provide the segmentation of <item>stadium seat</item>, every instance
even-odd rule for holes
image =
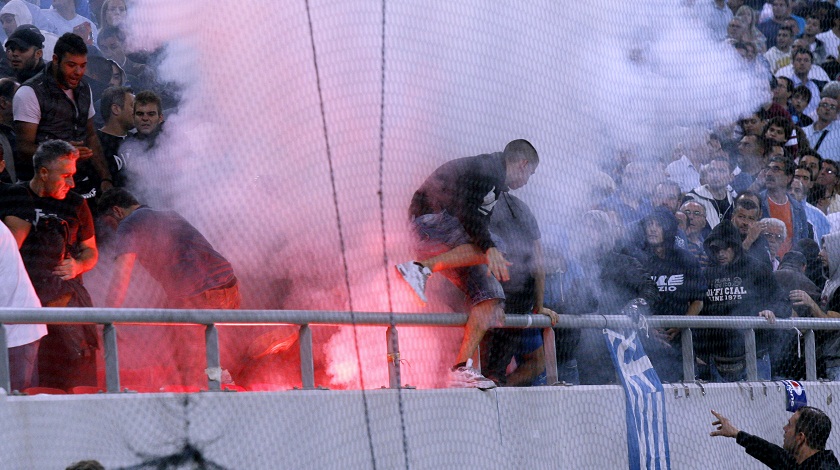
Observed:
[[[203,389],[197,386],[185,385],[166,385],[160,388],[162,392],[179,393],[192,393],[199,392]]]
[[[24,389],[22,393],[26,395],[46,394],[55,395],[62,395],[67,394],[65,390],[55,388],[45,387],[29,387],[31,388]]]
[[[95,386],[75,386],[70,389],[70,394],[89,394],[104,393],[105,391],[103,388]]]

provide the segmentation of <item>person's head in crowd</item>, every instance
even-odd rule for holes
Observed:
[[[621,232],[616,220],[607,213],[599,210],[591,210],[584,213],[581,223],[581,238],[580,242],[585,254],[597,258],[612,250],[619,239]]]
[[[100,27],[103,29],[107,27],[118,27],[122,25],[127,15],[127,5],[125,0],[105,0],[102,4],[99,17],[101,23]]]
[[[838,100],[834,98],[826,96],[826,97],[821,98],[817,109],[817,121],[825,125],[832,123],[837,118],[838,112]]]
[[[698,234],[706,228],[707,224],[705,207],[701,204],[695,201],[687,201],[681,205],[680,210],[686,217],[686,226],[685,230],[686,234],[690,236]]]
[[[26,5],[23,0],[10,0],[0,11],[0,23],[7,37],[11,36],[17,27],[28,24],[32,24],[32,15],[29,9]]]
[[[100,217],[115,230],[125,218],[133,212],[140,204],[134,195],[124,188],[114,187],[104,192],[97,204],[97,210]]]
[[[768,190],[779,189],[787,189],[793,177],[793,173],[795,169],[793,162],[789,159],[782,157],[771,157],[767,165],[767,170],[765,178],[765,186]]]
[[[734,16],[730,21],[727,26],[727,36],[736,42],[741,42],[745,35],[747,26],[741,18]]]
[[[795,174],[794,179],[791,183],[790,188],[790,193],[797,201],[801,202],[805,201],[809,193],[809,189],[801,179],[797,179]],[[806,173],[807,173],[807,170],[801,170]]]
[[[819,245],[814,239],[804,238],[797,241],[792,249],[802,253],[806,259],[806,266],[805,275],[811,280],[821,289],[824,284],[825,280],[824,264],[821,255],[821,250]]]
[[[112,72],[111,78],[109,82],[110,86],[123,86],[125,83],[125,72],[114,60],[109,60],[111,64]]]
[[[70,465],[64,470],[105,470],[105,467],[99,462],[95,460],[87,460],[83,461],[80,461]]]
[[[627,164],[622,172],[621,189],[628,196],[634,198],[646,198],[650,196],[654,188],[656,183],[663,179],[659,177],[662,171],[650,162],[634,161]]]
[[[786,20],[785,18],[782,28],[789,28],[791,32],[791,43],[794,38],[800,36],[799,26],[798,22],[794,19],[792,17],[788,17]],[[778,33],[777,35],[777,47],[779,42]]]
[[[801,37],[797,38],[796,38],[792,41],[791,50],[802,49],[807,49],[811,48],[809,46],[808,39]]]
[[[756,60],[757,54],[757,49],[755,43],[748,41],[738,41],[733,46],[739,54],[743,58],[748,62],[752,62]]]
[[[671,180],[664,180],[656,185],[652,196],[651,201],[655,207],[666,207],[670,212],[674,213],[678,210],[682,196],[679,185]]]
[[[687,227],[687,216],[682,211],[678,210],[674,214],[678,224],[678,229],[682,231],[683,232],[685,232]]]
[[[112,61],[101,56],[89,56],[85,73],[92,92],[93,100],[95,102],[101,99],[101,96],[105,89],[109,87],[112,76]]]
[[[73,176],[76,172],[76,162],[79,156],[78,150],[67,142],[60,140],[48,140],[39,145],[33,156],[33,165],[36,173],[30,183],[31,189],[40,197],[49,197],[61,200],[65,198],[67,194],[75,185]]]
[[[791,417],[788,422],[784,427],[783,448],[792,455],[796,455],[800,452],[802,447],[807,447],[813,452],[817,452],[825,450],[826,443],[831,431],[832,424],[830,419],[823,411],[809,406],[805,406],[797,410]]]
[[[0,123],[8,125],[12,125],[13,121],[13,96],[19,87],[19,83],[12,78],[8,77],[0,78]]]
[[[821,163],[820,170],[816,179],[815,183],[827,189],[834,188],[837,186],[838,180],[838,165],[835,161],[827,159],[823,159]]]
[[[110,26],[101,29],[97,38],[97,44],[104,57],[114,60],[118,64],[122,64],[126,61],[126,56],[124,48],[126,36],[122,29]]]
[[[705,167],[705,181],[711,190],[719,190],[727,187],[732,181],[732,171],[729,158],[721,156],[715,156]]]
[[[836,99],[834,100],[840,99],[840,82],[835,81],[831,81],[826,84],[820,92],[820,97],[830,97]]]
[[[802,114],[810,102],[812,98],[812,94],[810,90],[805,85],[800,85],[794,89],[790,102],[791,106],[793,107],[797,114]]]
[[[776,46],[779,50],[786,51],[791,46],[796,35],[795,35],[794,31],[791,26],[786,25],[779,28],[776,38]],[[794,24],[796,23],[794,19]]]
[[[792,183],[798,181],[802,183],[806,190],[806,191],[810,189],[813,184],[811,173],[809,169],[800,165],[795,168],[794,173],[794,179]]]
[[[678,223],[673,213],[664,207],[657,207],[648,215],[642,219],[641,224],[644,234],[645,241],[644,246],[648,249],[653,249],[661,258],[666,253],[673,251],[675,247],[675,238],[678,228]]]
[[[743,159],[745,157],[757,157],[763,155],[763,149],[761,146],[762,143],[757,135],[748,134],[750,135],[744,135],[738,142],[737,146],[739,157],[739,164]]]
[[[59,84],[64,89],[75,89],[81,81],[86,71],[88,59],[87,58],[88,49],[83,39],[79,36],[73,33],[65,33],[58,39],[54,48],[52,67],[52,72]]]
[[[794,74],[796,74],[800,79],[805,80],[808,76],[813,64],[813,53],[807,48],[797,48],[792,51],[792,61]]]
[[[786,19],[790,17],[791,11],[790,0],[773,0],[771,4],[773,17],[777,22],[782,22]]]
[[[739,205],[749,209],[753,207],[760,207],[760,198],[755,192],[749,191],[744,191],[737,196],[734,201],[735,206],[738,207]]]
[[[805,18],[805,27],[803,31],[803,36],[810,39],[814,37],[822,32],[821,20],[820,19],[813,10],[809,10]]]
[[[786,226],[784,222],[778,219],[772,218],[765,218],[758,221],[766,227],[763,232],[762,235],[768,244],[770,253],[777,253],[782,245],[785,241],[787,234]]]
[[[124,133],[134,128],[134,96],[130,88],[126,87],[110,87],[103,92],[99,108],[103,121],[107,124],[111,122],[119,127]]]
[[[12,68],[16,73],[25,70],[31,70],[37,67],[42,59],[44,43],[45,38],[39,29],[32,25],[22,25],[15,30],[9,37],[5,44],[7,58]]]
[[[745,0],[726,0],[726,4],[727,6],[732,12],[734,15],[738,10],[739,8],[745,4]]]
[[[757,112],[744,117],[738,121],[741,128],[743,135],[760,135],[764,125],[763,121]]]
[[[766,150],[764,156],[768,160],[772,158],[788,158],[789,155],[783,145],[775,142],[771,142],[767,142]]]
[[[761,210],[758,204],[748,195],[747,196],[736,199],[734,210],[732,216],[732,222],[738,230],[742,237],[746,237],[750,228],[761,218]],[[751,193],[753,197],[758,198],[755,194]]]
[[[787,141],[791,139],[793,132],[793,125],[789,119],[779,116],[769,119],[764,127],[761,135],[767,140],[776,144],[784,145]]]
[[[741,236],[737,228],[729,221],[723,220],[716,226],[712,230],[704,242],[704,248],[712,263],[722,266],[730,265],[740,257],[742,252],[741,243]]]
[[[811,151],[806,151],[808,152],[802,153],[799,162],[799,166],[808,169],[811,173],[811,181],[815,182],[820,170],[821,166],[822,158],[817,152]]]
[[[164,117],[162,112],[160,96],[151,91],[143,91],[135,95],[134,108],[134,125],[139,134],[146,136],[156,133],[164,121]]]
[[[772,89],[773,93],[773,101],[780,104],[786,104],[792,96],[794,88],[792,80],[787,77],[777,77],[775,80],[775,84]]]

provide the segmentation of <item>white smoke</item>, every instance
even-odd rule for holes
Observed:
[[[183,99],[177,114],[167,116],[166,136],[142,186],[156,195],[153,204],[169,204],[197,226],[232,263],[242,281],[245,305],[258,308],[329,309],[367,311],[387,311],[389,294],[396,312],[422,309],[390,265],[411,258],[405,213],[412,193],[435,167],[452,158],[501,150],[511,139],[526,138],[538,149],[542,162],[530,185],[520,192],[540,220],[548,250],[556,249],[562,227],[591,203],[585,196],[598,164],[627,149],[649,160],[669,157],[674,127],[705,126],[732,121],[764,100],[767,87],[746,70],[734,50],[710,39],[698,10],[663,0],[636,2],[386,2],[384,124],[384,206],[388,266],[384,261],[380,228],[379,168],[382,6],[376,1],[309,1],[320,83],[317,82],[305,2],[268,2],[261,0],[134,0],[129,13],[130,41],[136,48],[166,47],[161,75],[183,85]],[[452,363],[460,334],[435,335],[418,328],[400,336],[403,357],[414,365],[404,369],[404,381],[421,386],[439,386],[440,364]],[[360,328],[358,332],[366,387],[387,385],[384,330]],[[335,383],[352,384],[354,379],[340,374],[357,360],[350,330],[343,329],[326,349]],[[320,85],[339,208],[334,203],[319,97]],[[341,218],[350,291],[348,297],[336,215]],[[425,310],[438,311],[446,306],[439,302]]]

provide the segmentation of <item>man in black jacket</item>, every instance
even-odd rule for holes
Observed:
[[[737,443],[745,448],[746,452],[772,469],[829,470],[840,469],[840,464],[831,450],[826,450],[825,445],[831,431],[831,420],[824,412],[816,408],[806,406],[797,410],[791,417],[783,428],[784,432],[783,448],[761,438],[739,430],[724,416],[712,410],[711,412],[717,419],[711,424],[718,428],[709,435],[735,438]]]
[[[527,140],[516,140],[507,144],[503,152],[462,158],[447,162],[432,173],[413,196],[409,210],[413,230],[419,243],[416,249],[418,260],[397,265],[397,269],[421,300],[426,301],[425,290],[426,281],[433,272],[440,272],[465,292],[471,305],[464,338],[449,378],[450,387],[494,388],[494,384],[471,367],[471,359],[488,328],[502,325],[504,316],[503,303],[505,296],[500,282],[509,281],[508,262],[489,231],[490,215],[502,192],[523,187],[535,171],[539,161],[538,153]]]

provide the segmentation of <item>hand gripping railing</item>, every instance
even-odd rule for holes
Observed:
[[[120,392],[117,340],[117,324],[196,324],[205,326],[206,359],[208,371],[220,371],[219,346],[217,324],[294,324],[300,326],[301,377],[304,390],[314,388],[314,363],[310,325],[348,325],[385,326],[388,364],[391,389],[402,386],[397,380],[400,365],[397,326],[425,326],[448,327],[464,326],[467,314],[452,313],[394,314],[375,312],[355,312],[280,310],[205,310],[66,308],[12,309],[0,309],[0,387],[8,391],[10,387],[9,367],[5,323],[91,323],[103,325],[106,383],[108,392]],[[755,329],[795,329],[804,332],[804,348],[806,363],[806,380],[817,381],[814,330],[840,330],[840,319],[819,319],[801,318],[778,320],[773,324],[759,317],[713,317],[659,316],[647,318],[648,328],[679,328],[682,333],[683,369],[685,381],[694,382],[694,355],[691,329],[706,328],[744,330],[747,363],[747,380],[757,381]],[[506,315],[505,328],[540,328],[543,332],[547,384],[555,383],[558,379],[553,328],[627,329],[636,327],[629,317],[618,315],[561,315],[557,324],[552,328],[548,317],[539,315]],[[219,374],[208,373],[209,390],[218,391],[221,387]]]

